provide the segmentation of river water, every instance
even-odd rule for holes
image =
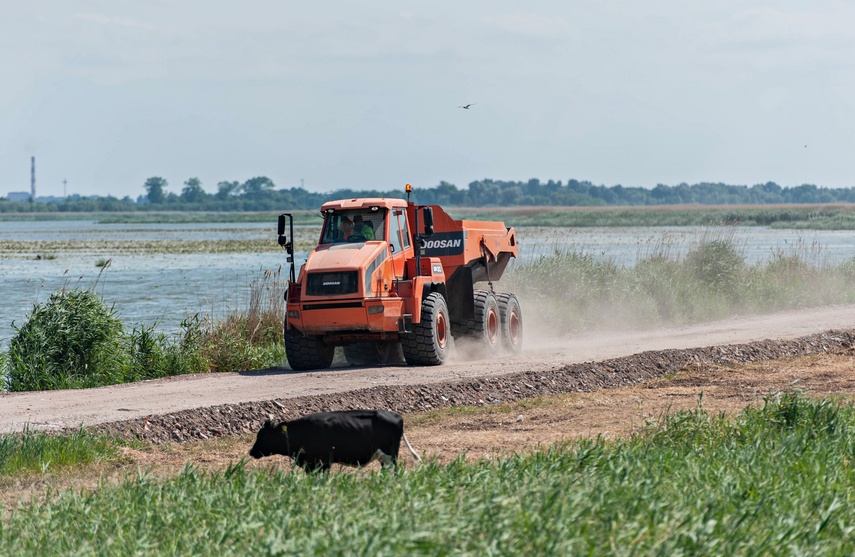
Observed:
[[[113,305],[127,326],[137,324],[156,325],[165,330],[174,330],[185,317],[197,314],[219,317],[246,304],[250,283],[270,271],[285,270],[285,254],[276,247],[275,226],[268,223],[120,224],[100,224],[90,221],[50,221],[42,222],[0,222],[0,242],[65,242],[66,248],[53,251],[50,258],[35,259],[34,251],[5,251],[0,257],[0,344],[5,344],[14,332],[11,324],[22,324],[36,303],[44,302],[54,290],[64,287],[94,287],[107,303]],[[759,227],[638,227],[630,228],[522,228],[517,230],[520,249],[519,265],[540,257],[573,250],[629,267],[638,260],[658,253],[676,258],[705,241],[723,239],[734,243],[749,264],[768,259],[777,251],[797,254],[816,264],[834,264],[855,257],[855,233],[848,231],[781,230]],[[157,244],[190,240],[214,243],[227,240],[268,241],[270,250],[226,253],[158,253]],[[147,249],[128,249],[106,254],[98,245],[132,245],[144,241]],[[97,261],[112,258],[106,270],[96,266]],[[298,266],[307,254],[297,253]],[[317,233],[307,229],[306,235]]]

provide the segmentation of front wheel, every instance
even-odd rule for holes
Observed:
[[[290,367],[296,371],[300,371],[329,368],[332,363],[335,351],[335,346],[325,344],[319,337],[305,336],[294,330],[286,327],[284,334],[284,340],[287,360]]]
[[[438,365],[444,362],[448,355],[450,337],[448,308],[445,300],[441,294],[435,292],[428,295],[422,302],[421,317],[420,323],[414,325],[413,333],[401,334],[401,345],[406,362],[410,365]]]

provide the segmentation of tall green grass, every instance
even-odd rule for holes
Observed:
[[[677,413],[640,435],[618,440],[583,440],[531,454],[471,463],[459,459],[446,466],[434,463],[388,473],[309,475],[272,469],[250,472],[238,463],[221,472],[207,473],[188,467],[176,478],[161,482],[146,476],[132,478],[117,486],[104,486],[94,492],[67,492],[47,504],[22,506],[0,528],[0,552],[10,554],[73,554],[292,555],[490,555],[843,555],[855,552],[855,467],[855,409],[826,400],[813,402],[792,394],[769,399],[763,408],[747,410],[733,420],[699,411]]]
[[[821,246],[800,244],[788,251],[778,250],[766,260],[749,265],[734,239],[723,233],[713,234],[683,256],[674,255],[667,244],[654,247],[632,266],[628,267],[578,251],[561,252],[509,269],[498,285],[502,290],[514,292],[520,297],[527,326],[537,329],[539,325],[548,324],[549,330],[563,334],[591,330],[648,328],[652,326],[675,326],[727,317],[738,314],[759,314],[781,310],[855,302],[855,258],[834,266],[823,256]]]
[[[118,456],[118,444],[112,440],[81,429],[74,432],[56,435],[27,429],[21,433],[0,436],[0,476],[17,476],[31,472],[43,473],[47,471],[92,463],[97,461],[113,459]]]
[[[227,312],[225,316],[209,315],[203,326],[202,352],[211,371],[229,371],[255,369],[283,365],[286,360],[283,340],[283,333],[285,312],[284,293],[287,287],[287,278],[283,277],[280,269],[276,271],[266,270],[259,276],[250,280],[248,298],[240,309]]]

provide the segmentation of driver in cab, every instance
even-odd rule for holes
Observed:
[[[362,215],[355,215],[353,218],[353,227],[350,236],[357,238],[361,237],[365,241],[374,240],[374,232],[373,228],[364,222]]]
[[[338,229],[338,233],[337,238],[340,240],[347,240],[350,236],[352,234],[353,224],[349,218],[344,217],[339,224]]]

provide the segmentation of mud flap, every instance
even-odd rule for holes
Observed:
[[[461,266],[446,280],[447,288],[447,294],[449,315],[452,323],[459,323],[474,319],[475,310],[474,297],[474,285],[472,268],[467,266]]]

